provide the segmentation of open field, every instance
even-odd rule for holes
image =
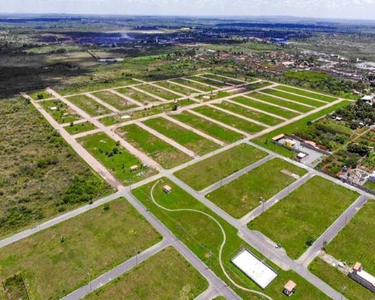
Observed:
[[[39,90],[37,91],[29,92],[28,94],[32,99],[36,100],[47,99],[52,97],[47,91],[43,90]]]
[[[143,167],[141,162],[136,157],[132,155],[125,149],[118,144],[104,133],[99,133],[79,139],[79,142],[96,158],[109,170],[113,173],[116,178],[126,185],[136,182],[155,174],[156,171],[147,167]],[[139,170],[133,172],[129,169],[133,166],[138,166]]]
[[[209,92],[214,90],[215,89],[208,86],[207,86],[194,82],[184,79],[173,79],[172,82],[175,82],[192,88],[197,89],[203,92]]]
[[[256,290],[260,290],[256,285],[237,268],[230,261],[239,250],[243,248],[247,248],[277,271],[279,275],[263,292],[275,299],[283,299],[282,289],[284,285],[290,278],[298,284],[298,299],[310,300],[312,295],[314,295],[314,300],[327,299],[327,297],[293,272],[285,272],[279,269],[243,241],[237,234],[237,230],[223,220],[194,198],[170,181],[166,179],[162,179],[156,186],[153,193],[155,201],[159,204],[170,209],[182,209],[186,208],[201,211],[212,216],[221,224],[226,235],[226,242],[223,249],[222,258],[223,264],[226,271],[234,281],[244,287]],[[223,236],[219,226],[211,219],[204,215],[190,211],[168,212],[157,207],[150,198],[150,192],[154,182],[133,191],[134,194],[147,208],[151,212],[169,228],[175,236],[191,249],[213,272],[225,281],[241,298],[250,300],[259,299],[259,297],[246,291],[241,290],[233,286],[224,274],[219,264],[219,249],[222,242]],[[165,184],[172,186],[172,193],[168,195],[164,193],[162,189]]]
[[[162,98],[166,100],[173,100],[178,99],[181,97],[178,95],[163,89],[155,87],[155,86],[145,84],[137,87],[138,88],[152,94]]]
[[[184,95],[189,96],[192,94],[197,93],[197,92],[188,88],[183,87],[172,83],[170,83],[166,81],[162,81],[155,84],[157,85],[166,88],[173,91]]]
[[[232,143],[243,138],[241,134],[230,130],[219,125],[211,122],[207,120],[187,112],[182,112],[181,114],[171,115],[174,118],[179,121],[189,125],[205,133],[222,141],[226,143]]]
[[[202,106],[195,109],[193,110],[204,115],[208,117],[238,129],[251,134],[254,133],[261,131],[266,128],[261,126],[247,121],[228,114],[218,110],[211,107],[203,106]]]
[[[236,172],[267,156],[266,153],[247,144],[242,144],[190,166],[175,173],[175,175],[197,191],[201,190]],[[204,177],[200,175],[204,173]]]
[[[93,130],[96,128],[92,123],[88,122],[83,122],[85,123],[80,123],[76,124],[72,123],[69,126],[65,127],[65,129],[68,133],[72,134],[76,134]]]
[[[107,285],[84,298],[85,300],[96,299],[141,299],[148,300],[183,299],[194,299],[200,294],[208,288],[208,283],[204,277],[197,271],[173,248],[169,247],[156,254],[136,267]]]
[[[151,157],[163,167],[163,168],[168,169],[172,168],[190,160],[189,156],[182,152],[138,126],[134,124],[122,127],[117,130],[118,134],[124,137],[124,139],[130,143],[135,147],[146,154]]]
[[[260,205],[260,200],[266,201],[273,196],[285,188],[296,180],[292,175],[302,176],[307,172],[281,159],[275,158],[226,185],[223,186],[205,197],[216,204],[235,218],[240,218],[242,217],[255,208]]]
[[[202,155],[213,151],[219,148],[220,146],[213,142],[204,138],[201,136],[163,118],[156,118],[145,121],[144,124],[150,127],[159,132],[165,136],[175,141],[181,145],[191,150],[199,155]]]
[[[375,201],[369,200],[365,205],[354,217],[339,233],[327,246],[326,250],[329,254],[342,261],[346,262],[349,266],[353,266],[356,262],[360,262],[364,265],[365,270],[373,274],[375,273],[375,254],[373,250],[375,246],[374,235],[374,226],[375,222],[374,218],[375,210]]]
[[[217,92],[212,92],[208,94],[201,95],[194,98],[201,100],[202,101],[207,101],[214,100],[222,98],[231,96],[233,94],[225,91],[219,91]]]
[[[131,119],[134,120],[158,114],[165,112],[171,112],[176,106],[179,107],[177,108],[197,103],[192,100],[186,99],[182,99],[184,100],[180,100],[176,103],[172,103],[172,102],[159,105],[152,106],[151,108],[147,108],[131,112]],[[124,122],[124,119],[121,119],[122,114],[116,114],[118,115],[107,117],[101,118],[99,121],[103,124],[107,126],[108,126]],[[128,115],[130,114],[126,114],[124,115]]]
[[[128,97],[141,103],[146,105],[150,103],[159,101],[158,99],[151,97],[148,95],[138,91],[131,88],[123,88],[116,90],[116,91]]]
[[[298,113],[283,109],[284,108],[277,107],[263,103],[259,102],[255,100],[244,97],[238,97],[231,99],[231,100],[242,104],[247,106],[261,110],[265,112],[271,113],[282,117],[290,119],[295,117],[299,115]]]
[[[343,296],[351,300],[364,300],[362,299],[375,300],[375,294],[365,288],[345,275],[341,272],[330,265],[321,259],[317,258],[309,265],[309,270],[315,275],[324,281],[333,288],[338,291],[342,291]]]
[[[59,124],[72,122],[80,119],[80,117],[76,112],[63,102],[59,100],[47,100],[49,101],[44,101],[39,104],[42,106]]]
[[[248,95],[249,96],[260,100],[287,108],[295,110],[299,112],[304,113],[311,111],[314,108],[310,108],[296,103],[288,102],[289,101],[279,99],[266,94],[257,93],[253,93]]]
[[[101,274],[133,256],[139,251],[143,251],[159,241],[161,237],[144,218],[139,215],[136,211],[126,200],[121,198],[103,206],[94,209],[58,225],[42,231],[27,238],[3,248],[0,253],[1,271],[1,279],[3,280],[21,271],[31,299],[58,299],[97,277]]]
[[[263,92],[268,94],[286,99],[292,100],[298,102],[313,106],[314,107],[320,107],[326,105],[322,102],[320,102],[312,100],[308,98],[291,94],[281,91],[273,89],[267,89],[269,90],[264,90]]]
[[[0,107],[1,122],[0,131],[1,140],[0,155],[0,172],[1,176],[0,183],[0,236],[5,236],[26,227],[32,226],[67,210],[73,209],[82,204],[109,194],[112,190],[97,174],[92,171],[52,128],[31,104],[20,98],[12,100],[0,100]]]
[[[281,244],[291,258],[296,259],[343,213],[348,206],[358,198],[359,194],[333,183],[321,177],[316,176],[311,179],[254,220],[249,223],[249,229],[260,231],[274,241]]]
[[[262,88],[272,85],[272,83],[268,82],[255,82],[257,83],[249,83],[249,84],[245,86],[245,89],[248,91],[252,91]],[[251,82],[253,80],[249,81]]]
[[[77,96],[73,96],[66,99],[80,108],[85,111],[91,116],[97,116],[106,114],[111,113],[111,111],[105,107],[95,101],[89,97],[85,95],[79,95]]]
[[[233,78],[222,77],[214,74],[204,74],[203,76],[207,78],[211,78],[212,79],[221,81],[225,83],[228,83],[238,85],[244,84],[244,82],[237,80]]]
[[[98,97],[98,98],[121,111],[137,107],[135,104],[123,98],[108,91],[105,91],[101,92],[93,93],[94,96]]]
[[[372,181],[367,181],[364,185],[364,186],[373,190],[375,190],[375,183],[371,182]]]
[[[220,82],[212,80],[208,78],[195,76],[191,76],[193,77],[189,77],[189,79],[206,84],[214,87],[221,88],[228,86],[230,86],[224,83],[225,82]]]
[[[225,101],[224,101],[219,104],[214,105],[224,109],[251,119],[262,123],[270,126],[274,126],[279,124],[283,122],[284,120],[264,114],[261,113],[250,109],[245,108],[235,104]]]
[[[264,135],[253,140],[253,142],[261,146],[287,157],[292,158],[295,156],[295,152],[289,150],[285,148],[279,146],[272,143],[272,138],[280,134],[292,134],[303,130],[307,128],[309,122],[313,121],[333,112],[342,107],[349,105],[351,103],[348,101],[343,101],[339,103],[327,108],[323,109],[320,111],[296,121],[281,128],[276,129]]]
[[[331,96],[319,94],[312,92],[304,90],[302,90],[287,86],[278,86],[277,89],[280,90],[293,93],[312,98],[319,100],[330,102],[337,100],[337,98]]]

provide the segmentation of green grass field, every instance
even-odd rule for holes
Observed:
[[[375,246],[375,242],[373,238],[375,229],[373,227],[375,223],[374,217],[375,211],[375,202],[370,199],[367,203],[347,225],[339,233],[327,247],[325,251],[342,261],[345,261],[348,265],[353,266],[356,262],[360,262],[364,265],[365,270],[373,274],[375,273],[375,254],[373,250]]]
[[[108,204],[94,209],[60,224],[40,232],[4,248],[0,251],[1,277],[2,281],[18,272],[22,272],[31,299],[59,299],[119,264],[127,260],[138,252],[146,249],[161,240],[161,236],[156,231],[125,199],[118,199]]]
[[[293,93],[312,98],[319,100],[330,102],[337,100],[337,98],[330,96],[322,94],[318,94],[310,91],[302,90],[295,88],[294,88],[287,86],[277,86],[277,89],[280,90]]]
[[[63,102],[59,100],[47,100],[49,101],[44,101],[39,103],[57,122],[61,124],[65,123],[69,123],[80,119],[80,117],[76,112]],[[51,109],[53,108],[57,108],[55,110]]]
[[[146,105],[153,102],[158,102],[159,100],[155,98],[143,93],[138,91],[131,88],[123,88],[116,90],[116,91],[132,99],[145,105]]]
[[[193,110],[210,118],[218,121],[233,127],[239,130],[252,134],[263,130],[265,127],[247,121],[228,114],[224,112],[218,110],[211,107],[206,106],[202,106],[194,109]]]
[[[306,183],[283,199],[264,213],[259,217],[252,221],[248,225],[250,229],[260,231],[274,241],[281,244],[291,258],[296,259],[308,248],[309,241],[315,241],[345,210],[359,195],[359,194],[338,185],[321,177],[315,176]]]
[[[130,154],[127,150],[122,147],[104,133],[97,133],[99,134],[90,135],[80,139],[79,142],[96,158],[110,171],[114,174],[114,176],[124,184],[128,185],[141,180],[155,174],[156,171],[147,167],[142,167],[142,163],[134,156]],[[135,165],[139,166],[139,170],[135,172],[130,172],[130,167]],[[141,176],[137,175],[141,173],[145,173]]]
[[[86,112],[91,116],[97,116],[107,114],[112,112],[109,109],[98,103],[89,97],[85,95],[79,95],[77,96],[73,96],[66,99]]]
[[[268,155],[264,152],[247,144],[242,144],[190,166],[175,173],[176,177],[177,177],[185,182],[194,189],[199,191],[238,171]],[[204,174],[204,177],[199,175]]]
[[[76,134],[80,133],[85,132],[96,129],[96,128],[92,123],[88,122],[83,122],[85,123],[80,123],[76,124],[72,123],[72,124],[64,128],[67,132],[73,135]]]
[[[223,103],[217,104],[213,104],[216,106],[227,110],[251,119],[262,123],[266,125],[273,126],[277,125],[283,122],[283,120],[278,118],[274,117],[246,108],[226,101],[221,102]]]
[[[204,277],[197,271],[173,248],[169,247],[151,257],[104,287],[88,295],[84,300],[97,299],[133,299],[154,300],[177,299],[194,299],[208,288],[208,283]]]
[[[37,90],[39,91],[34,91],[27,94],[33,99],[36,100],[48,99],[53,97],[45,90]]]
[[[259,102],[245,97],[236,97],[231,100],[245,105],[254,108],[283,117],[289,119],[293,118],[299,115],[298,113],[287,110],[264,103]]]
[[[363,185],[366,187],[370,189],[375,190],[375,183],[374,183],[370,181],[365,181],[367,182]]]
[[[248,95],[251,97],[261,100],[265,102],[270,103],[281,106],[287,108],[295,110],[299,112],[304,113],[308,112],[312,110],[313,109],[302,105],[286,101],[276,98],[266,94],[257,93],[253,93]]]
[[[266,201],[273,196],[285,188],[296,180],[291,174],[295,174],[302,177],[306,172],[305,170],[297,167],[281,159],[275,158],[226,185],[207,195],[206,198],[216,204],[235,218],[240,218],[242,217],[255,208],[260,205],[260,200]]]
[[[343,296],[351,300],[364,300],[362,299],[371,300],[375,300],[375,294],[365,288],[358,283],[353,280],[321,259],[320,258],[316,258],[309,267],[309,270],[315,275],[324,281],[338,292],[342,292]]]
[[[107,91],[102,91],[104,92],[99,92],[92,94],[97,97],[99,97],[98,98],[121,111],[123,110],[127,110],[133,108],[138,107],[138,106],[131,102],[119,96]]]
[[[162,98],[166,100],[173,100],[181,98],[182,97],[178,95],[168,91],[151,85],[145,85],[147,84],[136,87],[138,88],[152,94]]]
[[[188,88],[183,87],[166,81],[164,81],[156,83],[156,85],[166,88],[173,91],[186,96],[190,96],[192,94],[197,93],[197,92]]]
[[[213,87],[220,88],[224,88],[222,87],[230,86],[224,83],[225,82],[220,82],[212,80],[208,78],[195,76],[190,77],[188,78],[194,81],[203,83]]]
[[[264,90],[263,92],[268,94],[286,99],[309,105],[315,107],[320,107],[325,105],[325,103],[316,101],[311,99],[300,96],[298,96],[281,91],[274,89],[267,89],[269,90]]]
[[[213,142],[204,138],[201,136],[163,118],[156,118],[145,121],[144,124],[150,127],[183,146],[191,150],[199,155],[202,155],[213,151],[219,148],[220,146]]]
[[[214,74],[204,74],[204,77],[212,79],[221,81],[225,83],[231,83],[229,84],[239,85],[244,84],[244,82],[237,80],[233,78],[222,77]]]
[[[209,101],[218,99],[231,96],[233,94],[225,91],[219,91],[217,92],[212,92],[208,94],[201,95],[194,98],[204,101]]]
[[[215,90],[212,88],[207,86],[194,82],[184,79],[174,79],[170,81],[172,81],[183,85],[189,87],[199,90],[203,92],[209,92]]]
[[[163,168],[168,169],[172,168],[190,160],[191,158],[187,155],[160,139],[145,130],[134,124],[122,127],[117,130],[118,134],[124,137],[124,139],[130,143],[135,147],[146,154],[151,157],[163,167]]]
[[[232,143],[245,137],[236,132],[230,130],[219,125],[197,116],[187,112],[182,112],[181,114],[175,115],[170,115],[174,118],[179,121],[187,124],[205,133],[222,141],[226,143]]]
[[[257,89],[264,88],[271,85],[271,83],[269,82],[257,82],[255,83],[251,83],[249,84],[245,87],[247,91],[253,91]]]
[[[290,278],[298,284],[298,293],[294,295],[295,299],[305,300],[310,300],[313,294],[314,300],[328,299],[323,293],[317,290],[305,280],[292,272],[285,272],[279,269],[243,241],[237,234],[237,230],[216,215],[197,200],[170,181],[166,179],[162,179],[154,189],[154,197],[158,204],[171,209],[176,209],[187,208],[202,211],[214,217],[223,227],[225,231],[227,240],[223,250],[222,260],[226,271],[236,283],[251,289],[260,290],[255,284],[231,263],[231,259],[241,249],[245,247],[254,252],[257,256],[279,272],[278,276],[263,292],[275,299],[282,299],[285,297],[282,293],[283,287]],[[234,287],[225,276],[220,267],[218,258],[220,246],[222,242],[223,236],[218,226],[214,221],[203,215],[193,212],[182,211],[178,212],[169,212],[162,210],[153,203],[150,198],[150,191],[154,183],[151,183],[133,191],[134,195],[146,206],[148,210],[166,225],[173,234],[193,251],[213,272],[227,283],[243,299],[252,300],[260,298],[252,294]],[[172,193],[168,195],[164,193],[162,189],[165,184],[172,186]]]

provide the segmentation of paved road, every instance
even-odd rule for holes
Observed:
[[[256,218],[262,214],[264,212],[270,208],[279,201],[287,196],[302,185],[303,184],[307,182],[312,176],[312,174],[308,173],[302,177],[281,191],[265,202],[264,203],[264,204],[259,206],[240,219],[240,223],[243,225],[247,224],[252,220]]]
[[[369,197],[365,195],[361,195],[333,224],[314,242],[314,244],[296,261],[300,264],[306,267],[317,257],[325,242],[330,242],[346,225],[350,221],[369,199]]]
[[[140,253],[109,271],[101,275],[84,286],[83,286],[66,296],[61,299],[64,300],[77,300],[82,298],[94,291],[101,288],[106,284],[115,279],[119,277],[147,259],[169,246],[170,246],[170,242],[165,239],[164,240]]]

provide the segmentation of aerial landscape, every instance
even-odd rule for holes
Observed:
[[[362,300],[375,299],[375,20],[375,2],[371,0],[339,1],[257,0],[253,1],[143,0],[68,1],[22,0],[0,4],[0,300],[161,299],[235,300],[239,299]]]

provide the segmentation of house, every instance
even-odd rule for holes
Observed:
[[[357,262],[349,273],[348,275],[351,279],[355,281],[374,293],[375,293],[375,276],[372,275],[365,271],[364,271],[363,267],[361,263]]]
[[[136,165],[134,165],[130,167],[130,171],[133,172],[134,172],[138,170],[138,166]]]
[[[285,284],[284,288],[283,293],[289,297],[293,295],[296,291],[296,283],[291,280],[290,280]]]
[[[284,143],[285,146],[291,148],[293,148],[295,146],[296,142],[290,139],[286,139]]]
[[[165,185],[163,188],[163,190],[166,194],[170,194],[172,190],[172,189],[169,185]]]
[[[374,97],[372,96],[365,96],[361,98],[362,101],[369,104],[372,104]]]

